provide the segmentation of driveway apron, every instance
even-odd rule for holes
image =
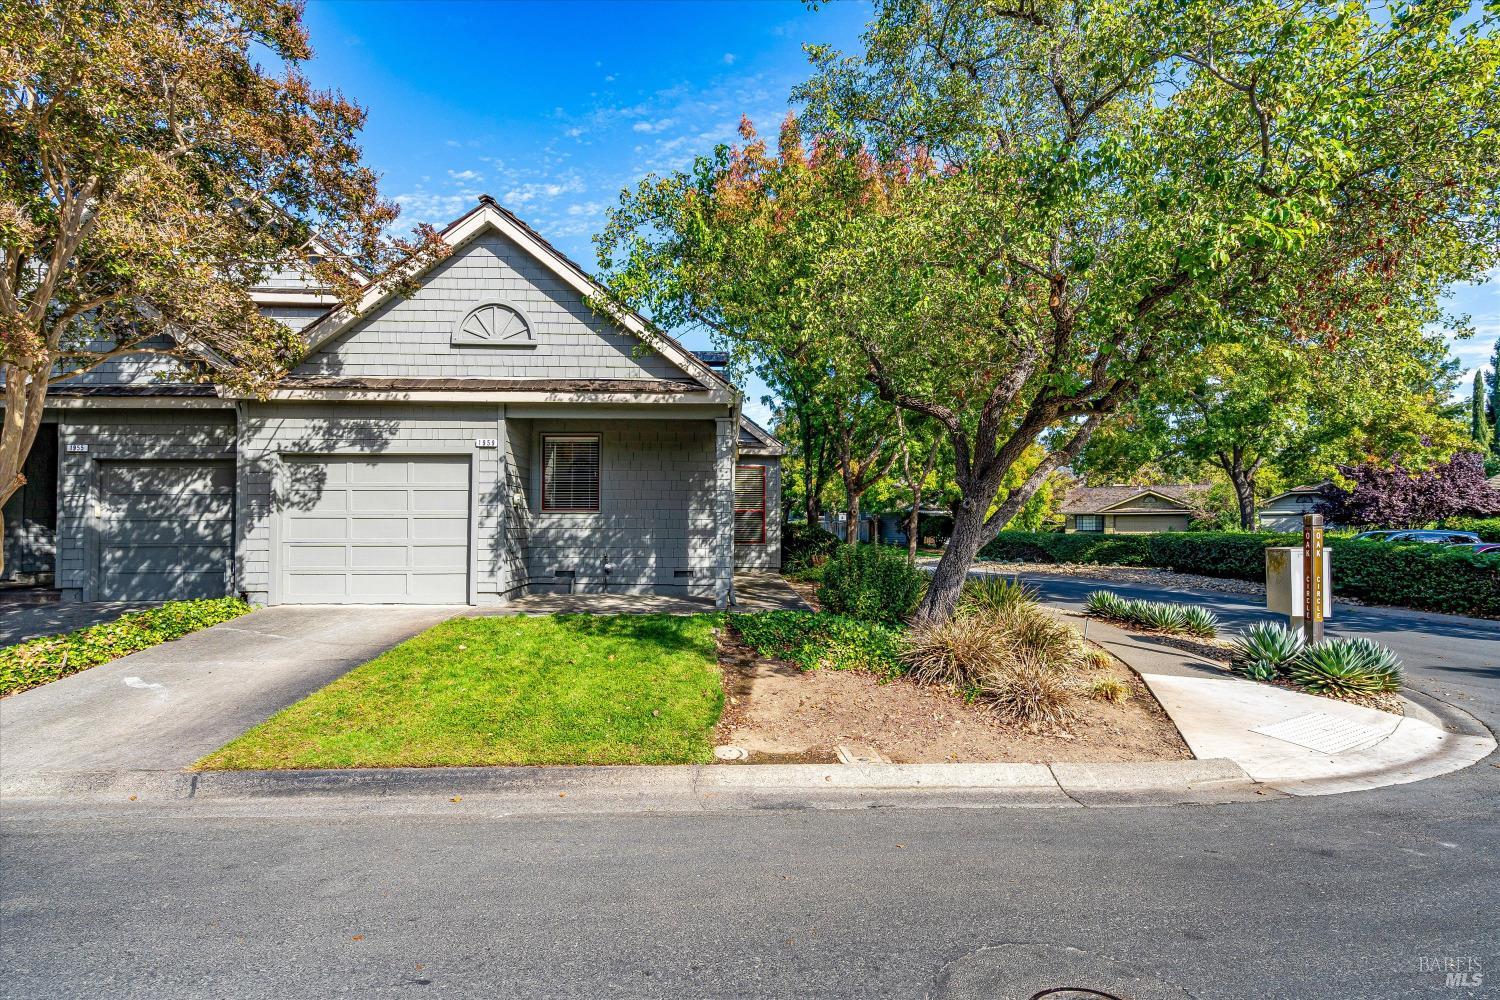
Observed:
[[[366,606],[285,606],[264,609],[0,701],[0,788],[13,788],[39,773],[180,770],[244,731],[390,647],[439,622],[469,609],[458,607]]]

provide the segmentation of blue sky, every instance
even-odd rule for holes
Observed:
[[[363,139],[368,161],[382,174],[385,193],[402,203],[404,222],[446,223],[471,207],[479,193],[490,193],[589,270],[596,264],[590,239],[621,190],[649,173],[679,169],[720,141],[732,141],[742,113],[767,130],[775,127],[788,110],[787,95],[808,74],[803,42],[821,42],[852,50],[870,10],[865,2],[833,3],[811,12],[801,1],[628,3],[404,2],[397,0],[310,0],[305,17],[316,54],[307,71],[319,85],[338,87],[370,111]],[[1469,382],[1475,367],[1486,363],[1500,329],[1500,273],[1484,285],[1455,290],[1452,308],[1472,315],[1480,335],[1454,347]],[[759,399],[764,387],[751,385],[747,410],[760,420],[768,416]],[[704,337],[688,335],[688,347],[707,348]]]

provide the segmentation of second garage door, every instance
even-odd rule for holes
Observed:
[[[287,603],[375,603],[456,604],[468,602],[469,464],[467,457],[326,457],[288,458],[280,509],[280,600]]]

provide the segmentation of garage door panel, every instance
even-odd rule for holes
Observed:
[[[404,488],[398,490],[380,487],[367,487],[363,488],[353,488],[348,492],[349,502],[348,509],[350,513],[358,514],[369,513],[406,513],[409,509],[409,491]]]
[[[351,547],[351,569],[358,571],[399,571],[403,573],[412,568],[413,549],[404,545],[380,546],[372,545]]]
[[[441,571],[462,563],[467,553],[467,546],[423,546],[410,549],[412,556],[412,569],[419,572]]]
[[[227,461],[103,461],[99,462],[99,511],[96,561],[99,600],[166,600],[222,596],[229,592],[233,551],[234,469]]]
[[[348,484],[359,486],[406,486],[411,480],[411,460],[371,461],[352,461],[345,464]]]
[[[287,569],[294,571],[334,571],[343,572],[349,569],[349,550],[347,545],[300,545],[290,546],[287,551]]]
[[[348,519],[344,517],[324,516],[309,513],[298,517],[286,519],[285,539],[294,542],[307,541],[345,541],[348,529]]]
[[[302,573],[289,576],[285,598],[293,602],[318,603],[338,603],[348,598],[346,587],[348,577],[344,574],[327,574]]]
[[[196,518],[225,519],[232,514],[233,499],[230,495],[174,494],[161,493],[157,494],[106,494],[103,504],[103,516],[117,520],[170,518],[174,521],[185,517]]]
[[[413,541],[424,543],[467,543],[468,535],[468,527],[466,521],[452,518],[413,518],[409,524]]]
[[[316,481],[324,483],[317,509],[283,509],[281,570],[283,599],[295,602],[464,603],[468,600],[469,463],[466,457],[362,456],[288,459],[287,482],[301,485]]]
[[[350,540],[356,542],[389,542],[396,541],[405,542],[411,540],[410,518],[404,517],[385,517],[371,515],[347,520]]]
[[[206,520],[200,517],[186,516],[180,519],[142,518],[127,519],[113,518],[101,518],[101,534],[106,538],[126,541],[132,545],[229,545],[233,539],[232,521],[227,518],[220,520]]]

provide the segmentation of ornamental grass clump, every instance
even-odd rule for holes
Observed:
[[[947,687],[972,700],[984,701],[999,715],[1015,721],[1035,724],[1056,722],[1065,717],[1070,691],[1070,674],[1080,668],[1086,652],[1076,632],[1029,599],[1007,599],[997,602],[962,602],[957,613],[946,622],[917,622],[900,638],[901,658],[914,681]]]
[[[1279,676],[1285,676],[1290,666],[1302,654],[1305,644],[1301,633],[1289,630],[1276,622],[1252,624],[1236,637],[1230,660],[1232,669],[1253,680],[1269,681]]]
[[[1401,682],[1400,660],[1388,649],[1366,639],[1330,639],[1306,647],[1289,667],[1288,675],[1291,680],[1312,692],[1335,696],[1367,696],[1399,690]]]
[[[960,611],[984,611],[1007,612],[1022,604],[1034,604],[1037,591],[1014,578],[989,576],[970,579],[964,583],[958,603]]]

